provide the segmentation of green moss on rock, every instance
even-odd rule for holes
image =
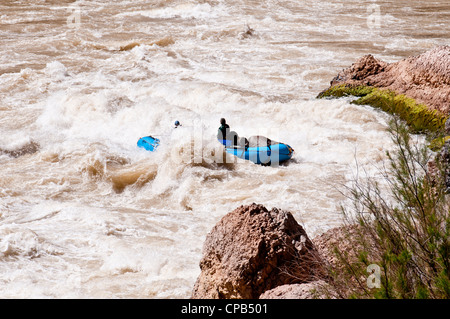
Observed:
[[[439,137],[434,139],[430,142],[428,147],[432,150],[434,151],[438,151],[444,146],[445,142],[450,140],[450,136],[446,136],[442,137]]]
[[[357,87],[345,85],[339,85],[337,86],[333,86],[328,89],[325,91],[321,92],[318,96],[318,98],[337,97],[335,98],[350,96],[362,97],[367,95],[373,92],[374,88],[373,87],[365,86],[357,86]]]
[[[332,87],[318,95],[318,98],[337,97],[354,96],[359,98],[351,102],[358,105],[369,105],[373,107],[378,108],[390,114],[396,115],[406,122],[410,128],[415,133],[424,133],[442,137],[444,130],[447,116],[435,110],[432,110],[423,104],[419,104],[416,100],[389,90],[366,86],[357,86],[340,85]]]

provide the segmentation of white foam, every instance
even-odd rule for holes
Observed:
[[[216,18],[220,16],[227,15],[226,11],[224,11],[224,7],[220,5],[212,7],[209,3],[196,4],[187,2],[176,5],[160,8],[149,10],[136,11],[123,13],[118,14],[117,17],[121,17],[141,15],[146,17],[155,18],[181,18],[186,19],[190,18],[201,19],[212,19]]]
[[[371,177],[378,177],[385,151],[393,145],[385,131],[387,116],[368,107],[349,104],[350,99],[316,100],[316,96],[336,73],[366,53],[378,53],[388,60],[399,60],[391,51],[411,52],[430,45],[430,39],[403,35],[409,32],[408,20],[394,11],[385,17],[388,25],[396,24],[400,29],[383,29],[369,33],[365,13],[370,0],[354,5],[335,0],[273,3],[213,2],[199,3],[187,0],[156,3],[147,1],[117,1],[106,6],[100,1],[76,1],[81,10],[81,29],[72,29],[63,24],[69,12],[60,7],[43,16],[57,15],[63,25],[48,29],[22,22],[31,21],[32,7],[29,15],[8,14],[6,18],[21,36],[7,36],[0,60],[4,68],[22,69],[19,73],[0,74],[0,112],[0,150],[15,150],[34,141],[40,146],[36,153],[17,158],[1,154],[0,177],[0,281],[5,284],[0,297],[75,297],[188,298],[198,273],[204,238],[221,217],[238,206],[254,202],[291,211],[311,237],[342,222],[339,207],[346,200],[336,189],[336,185],[348,185],[355,178],[357,162]],[[222,116],[240,136],[262,135],[289,144],[295,151],[293,159],[280,167],[262,167],[230,156],[232,163],[220,163],[224,150],[215,138]],[[151,134],[162,140],[157,152],[151,153],[137,147],[137,138]],[[145,44],[170,37],[174,42],[166,46]],[[118,51],[117,47],[134,42],[141,44],[128,51]],[[248,26],[254,29],[254,35],[242,36]],[[182,128],[173,129],[174,120],[182,121]],[[50,39],[46,45],[37,45],[43,39]]]

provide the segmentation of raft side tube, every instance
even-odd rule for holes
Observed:
[[[158,146],[159,146],[160,140],[151,136],[145,136],[147,137],[142,137],[138,140],[137,145],[137,146],[145,149],[149,151],[155,151]]]

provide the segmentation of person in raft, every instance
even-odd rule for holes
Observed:
[[[230,127],[226,122],[225,118],[221,118],[220,121],[221,126],[219,127],[217,135],[218,140],[225,146],[228,147],[248,147],[248,142],[246,138],[239,138],[238,134],[234,131],[230,131]]]
[[[219,127],[218,131],[218,135],[217,135],[219,140],[224,141],[227,140],[227,135],[229,135],[230,131],[230,127],[226,122],[225,118],[221,118],[220,121],[221,126]],[[224,144],[225,146],[224,142],[222,142]]]

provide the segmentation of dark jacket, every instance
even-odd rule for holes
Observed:
[[[221,125],[218,130],[218,138],[224,140],[226,140],[227,135],[230,131],[230,128],[228,124],[223,124],[225,125]]]

